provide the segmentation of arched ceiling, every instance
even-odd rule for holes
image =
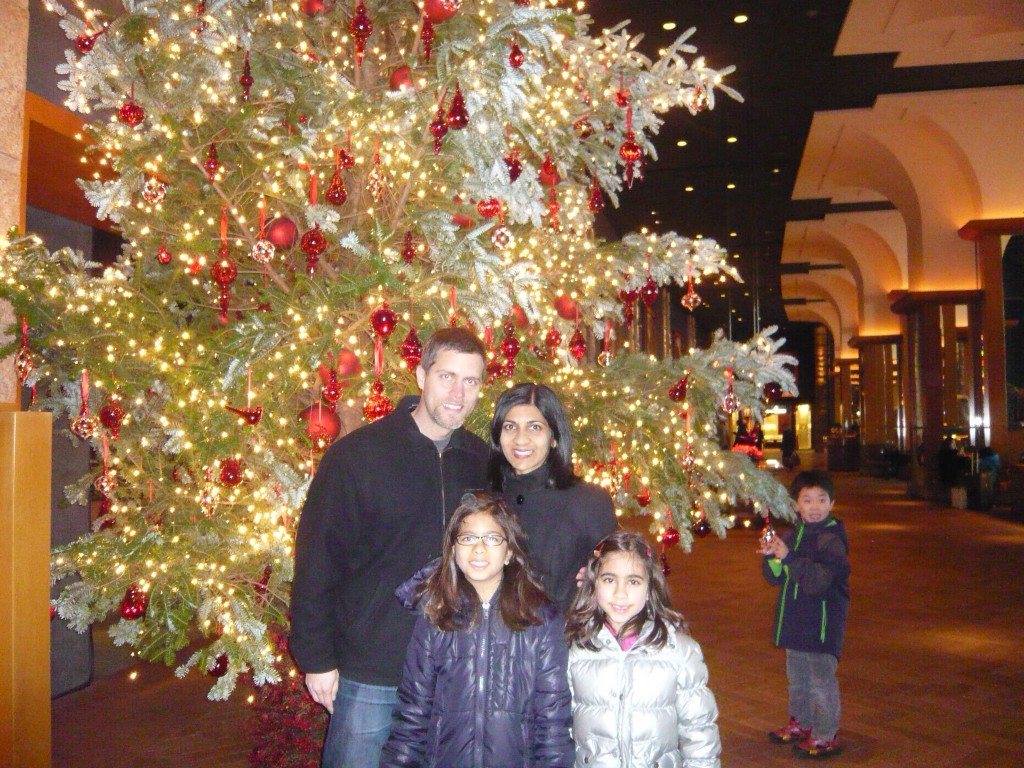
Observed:
[[[852,300],[858,312],[856,336],[887,335],[898,331],[898,321],[889,308],[890,290],[932,291],[978,288],[973,244],[960,238],[957,231],[971,220],[1016,218],[1024,214],[1024,40],[1024,2],[961,0],[853,0],[835,50],[841,56],[895,53],[895,67],[889,87],[867,107],[815,112],[794,187],[794,201],[821,215],[788,222],[782,254],[783,272],[788,264],[841,264],[857,286],[854,298],[828,287],[843,320],[852,316],[843,303]],[[788,300],[794,283],[782,280],[782,296]]]

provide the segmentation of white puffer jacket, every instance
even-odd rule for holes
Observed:
[[[676,630],[662,648],[643,647],[639,643],[624,652],[607,625],[598,634],[596,652],[573,646],[569,655],[569,676],[573,699],[573,734],[576,745],[575,767],[583,768],[720,768],[721,744],[716,720],[718,712],[714,697],[708,686],[708,673],[699,644],[687,634]],[[643,628],[642,636],[647,636],[651,628],[650,623]]]

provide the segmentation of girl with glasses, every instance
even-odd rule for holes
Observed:
[[[380,765],[384,768],[395,766],[492,766],[572,766],[573,750],[569,734],[570,700],[567,678],[567,652],[561,617],[530,568],[522,547],[523,533],[516,518],[500,498],[486,494],[467,494],[453,515],[446,530],[440,565],[417,587],[410,581],[399,597],[418,604],[420,612],[407,653],[402,682],[398,690],[398,705]]]

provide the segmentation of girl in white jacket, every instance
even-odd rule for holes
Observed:
[[[569,643],[569,676],[573,699],[573,735],[576,746],[575,767],[656,768],[719,768],[721,750],[715,698],[707,686],[708,674],[699,644],[688,635],[683,616],[671,608],[663,573],[649,545],[641,535],[619,530],[600,541],[586,568],[584,580],[567,616],[566,636]]]

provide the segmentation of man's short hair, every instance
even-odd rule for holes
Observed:
[[[479,337],[469,329],[464,327],[438,329],[429,337],[423,349],[420,365],[425,371],[429,371],[441,351],[449,350],[461,353],[478,355],[486,363],[487,358],[485,346]]]

